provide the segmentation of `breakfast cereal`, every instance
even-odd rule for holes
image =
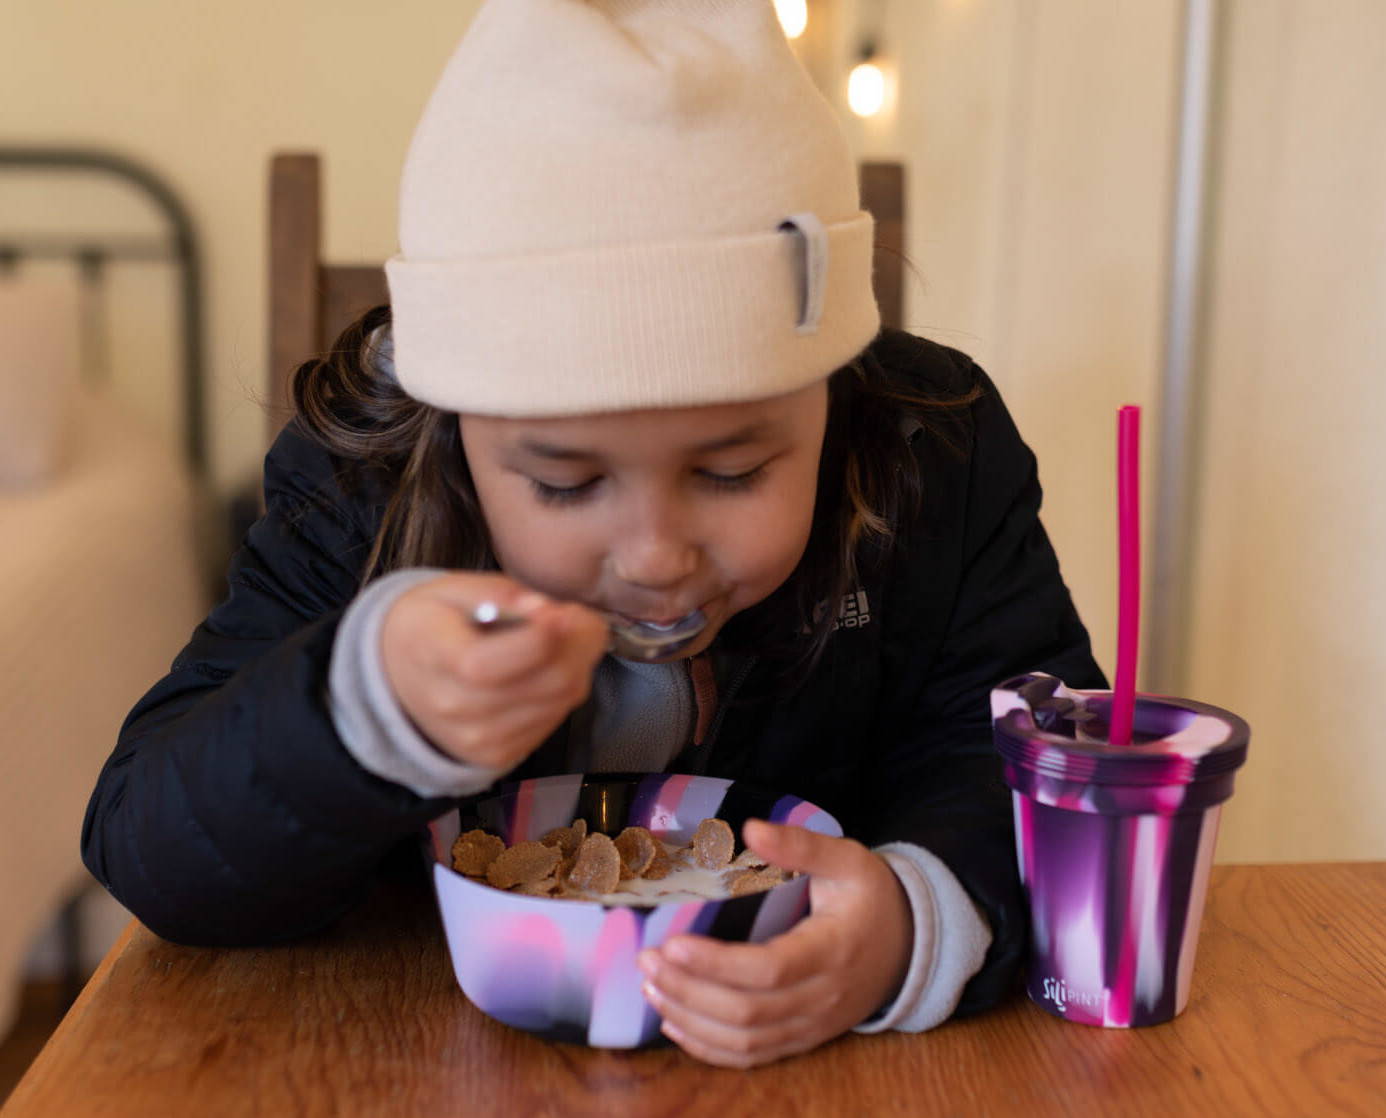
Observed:
[[[735,842],[731,828],[724,820],[709,818],[702,821],[696,830],[691,844],[697,864],[706,869],[714,870],[721,869],[729,865],[732,859]]]
[[[453,866],[458,872],[501,889],[533,896],[593,900],[609,904],[638,904],[717,899],[764,891],[788,879],[784,871],[745,849],[733,859],[735,840],[731,827],[722,819],[704,819],[686,845],[665,843],[645,827],[627,827],[614,838],[598,832],[589,833],[584,819],[548,831],[537,841],[522,841],[507,849],[502,839],[477,828],[460,835],[452,848]]]
[[[474,829],[459,835],[452,848],[453,865],[457,871],[470,876],[484,876],[490,866],[506,848],[503,839],[479,829]]]
[[[507,889],[515,886],[532,884],[552,875],[560,856],[556,849],[533,841],[525,841],[506,849],[488,867],[485,875],[488,883],[498,888]]]
[[[575,862],[567,876],[567,882],[570,888],[587,893],[606,894],[614,891],[620,879],[621,858],[614,842],[609,836],[599,833],[587,835],[578,849]]]

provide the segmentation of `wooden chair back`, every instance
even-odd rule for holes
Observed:
[[[288,381],[297,364],[327,349],[343,328],[368,309],[389,302],[383,264],[331,264],[321,260],[322,194],[320,158],[313,153],[280,153],[272,157],[269,190],[269,319],[270,327],[268,392],[270,437],[276,433],[292,411]],[[876,217],[876,240],[873,263],[873,282],[884,325],[900,327],[903,314],[904,170],[900,163],[868,162],[859,168],[863,207]]]

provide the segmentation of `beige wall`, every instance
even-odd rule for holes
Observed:
[[[1216,269],[1205,410],[1207,422],[1190,680],[1251,717],[1258,747],[1228,822],[1226,851],[1243,859],[1386,857],[1386,750],[1381,747],[1375,699],[1386,676],[1386,561],[1386,218],[1386,5],[1377,0],[1243,0],[1232,8],[1222,184],[1217,204]]]
[[[82,144],[110,148],[152,166],[185,198],[204,240],[208,305],[209,412],[215,475],[224,488],[257,474],[264,447],[264,420],[254,397],[265,386],[265,185],[269,155],[277,149],[310,149],[325,157],[326,251],[333,260],[382,260],[395,249],[395,197],[398,174],[413,126],[433,83],[480,0],[398,0],[390,4],[253,0],[227,5],[148,0],[103,4],[79,0],[29,0],[4,4],[0,26],[7,64],[0,68],[0,143]]]
[[[1244,713],[1255,727],[1252,757],[1225,818],[1223,860],[1386,857],[1386,752],[1375,747],[1365,702],[1386,665],[1375,636],[1386,628],[1386,513],[1375,492],[1386,479],[1386,451],[1374,436],[1385,415],[1386,127],[1375,107],[1386,100],[1386,7],[1378,0],[1229,0],[1229,80],[1204,409],[1209,438],[1201,474],[1202,514],[1195,572],[1197,618],[1184,691]],[[910,254],[921,274],[909,291],[908,320],[922,332],[975,354],[996,377],[1041,461],[1049,526],[1104,665],[1113,665],[1112,413],[1123,401],[1147,404],[1146,446],[1154,446],[1180,9],[1177,0],[1093,4],[1088,0],[892,0],[885,43],[901,74],[892,112],[851,129],[860,152],[907,157],[911,176]],[[261,417],[251,398],[264,382],[264,175],[270,152],[293,147],[320,151],[327,162],[327,252],[334,258],[380,260],[393,250],[396,176],[418,111],[476,1],[404,0],[391,6],[250,0],[232,7],[140,0],[108,5],[51,0],[5,6],[6,67],[0,69],[0,142],[66,142],[108,145],[154,165],[187,197],[207,241],[214,462],[223,486],[254,473],[262,447]],[[841,77],[863,0],[842,0],[834,20],[835,47],[814,68]]]
[[[1048,497],[1046,521],[1104,666],[1112,665],[1115,597],[1113,459],[1115,409],[1124,402],[1152,403],[1157,378],[1176,27],[1173,3],[1095,6],[1080,0],[1034,5],[980,0],[893,5],[888,42],[899,81],[894,115],[858,126],[861,150],[902,157],[909,167],[909,254],[919,273],[906,308],[911,328],[970,353],[993,375],[1039,459]],[[1154,446],[1154,415],[1147,409],[1146,447]]]
[[[1143,403],[1146,505],[1151,505],[1166,245],[1176,89],[1178,6],[1173,0],[1119,5],[1057,0],[1041,5],[1004,0],[937,0],[881,6],[866,0],[848,0],[839,21],[845,32],[840,67],[851,66],[853,26],[865,33],[871,12],[885,9],[892,17],[880,42],[897,87],[893,105],[878,118],[852,121],[853,135],[862,154],[905,159],[909,175],[908,252],[917,272],[908,286],[906,317],[911,329],[970,353],[991,373],[1037,457],[1046,494],[1044,519],[1103,668],[1114,669],[1116,584],[1114,462],[1116,408],[1123,403]]]
[[[1376,747],[1370,702],[1386,664],[1377,636],[1386,625],[1386,506],[1378,497],[1386,471],[1386,122],[1386,7],[1377,0],[1225,0],[1225,105],[1210,249],[1213,270],[1200,409],[1203,452],[1194,459],[1200,500],[1191,577],[1195,618],[1179,692],[1235,709],[1253,725],[1252,752],[1224,821],[1218,857],[1226,862],[1386,857],[1386,752]],[[968,350],[989,366],[1040,459],[1048,524],[1104,667],[1114,666],[1113,412],[1121,401],[1146,404],[1146,450],[1155,444],[1173,134],[1182,3],[1166,0],[1097,5],[1084,0],[917,0],[892,3],[886,46],[899,73],[894,111],[853,127],[860,151],[906,157],[911,171],[910,253],[923,274],[910,293],[909,319],[922,333]],[[838,68],[846,66],[853,15],[871,11],[871,0],[843,0]]]

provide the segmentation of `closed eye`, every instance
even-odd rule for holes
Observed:
[[[754,468],[739,474],[727,475],[705,470],[698,471],[699,479],[713,489],[727,491],[745,490],[754,486],[764,475],[767,463],[763,463]]]
[[[554,486],[533,478],[528,479],[537,497],[541,502],[558,505],[578,502],[586,498],[601,479],[596,476],[575,486]]]
[[[573,486],[557,486],[532,477],[527,479],[538,499],[543,503],[554,505],[574,504],[589,498],[598,484],[603,480],[603,475],[598,475]],[[699,484],[718,492],[742,492],[750,489],[760,482],[766,472],[768,462],[737,474],[724,474],[707,470],[697,470],[694,475]]]

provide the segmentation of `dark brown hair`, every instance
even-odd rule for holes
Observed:
[[[896,525],[913,513],[923,491],[917,461],[901,429],[902,419],[912,416],[928,431],[944,436],[931,417],[971,403],[981,394],[978,388],[943,399],[925,394],[925,389],[890,377],[868,351],[829,377],[829,406],[812,527],[804,555],[788,580],[764,602],[730,620],[720,638],[729,646],[755,650],[797,675],[817,660],[836,622],[838,604],[868,569],[887,555]],[[352,488],[373,476],[386,496],[382,522],[361,575],[362,581],[400,567],[431,566],[459,569],[495,569],[496,565],[464,452],[456,415],[414,400],[378,368],[372,348],[376,331],[390,323],[390,307],[379,305],[348,326],[325,355],[303,363],[295,370],[291,388],[298,416],[307,433],[336,457],[342,484]]]

